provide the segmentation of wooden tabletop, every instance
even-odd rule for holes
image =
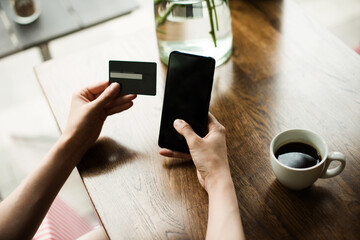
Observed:
[[[303,13],[296,4],[289,0],[261,0],[257,1],[230,1],[234,45],[231,59],[216,69],[210,110],[227,129],[228,155],[246,236],[250,239],[359,239],[360,228],[360,57]],[[124,37],[115,38],[98,46],[74,54],[68,57],[45,62],[36,68],[37,76],[51,107],[60,129],[64,129],[69,110],[71,95],[75,89],[107,78],[107,68],[108,60],[158,61],[157,96],[139,96],[130,110],[109,118],[104,125],[102,136],[84,158],[78,168],[95,209],[109,236],[113,239],[204,239],[206,234],[208,201],[207,195],[198,182],[194,166],[191,162],[179,162],[159,156],[157,144],[166,72],[166,67],[159,62],[151,8],[142,7],[123,19]],[[345,170],[338,176],[330,179],[319,179],[311,188],[298,192],[287,190],[276,180],[269,161],[269,145],[272,138],[279,132],[291,128],[306,128],[319,133],[327,142],[330,150],[343,152],[347,157]]]

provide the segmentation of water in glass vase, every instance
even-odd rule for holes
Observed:
[[[180,51],[194,54],[210,56],[216,60],[216,65],[218,66],[225,62],[231,55],[232,45],[232,39],[231,20],[228,2],[227,0],[170,0],[166,1],[162,0],[155,0],[155,11],[156,31],[160,58],[163,63],[167,64],[169,55],[172,51]]]

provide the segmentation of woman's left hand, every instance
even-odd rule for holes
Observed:
[[[108,82],[104,81],[84,88],[78,91],[73,94],[71,106],[67,124],[63,133],[62,136],[71,140],[79,149],[83,153],[89,149],[95,142],[99,136],[104,122],[108,116],[129,109],[133,104],[132,100],[133,100],[138,96],[133,94],[127,95],[120,95],[120,85],[117,83],[113,83],[108,86]]]

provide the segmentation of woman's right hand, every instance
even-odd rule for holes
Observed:
[[[159,153],[164,156],[178,158],[192,158],[197,169],[197,175],[200,183],[208,193],[220,181],[232,181],[231,178],[227,155],[227,151],[225,135],[225,129],[215,118],[210,112],[208,118],[208,134],[203,138],[197,135],[193,130],[190,125],[183,120],[178,119],[174,121],[174,127],[179,133],[185,137],[190,151],[190,155],[178,152],[175,152],[168,149],[160,149]]]

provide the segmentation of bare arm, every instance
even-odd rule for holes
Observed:
[[[234,187],[233,182],[230,176],[219,177],[220,181],[219,179],[208,191],[209,197],[209,215],[207,231],[206,238],[207,240],[214,239],[245,239],[245,237],[241,221],[239,209]]]
[[[83,155],[92,145],[99,136],[102,126],[107,116],[128,109],[133,105],[132,101],[137,95],[127,95],[123,96],[117,95],[121,87],[117,84],[112,84],[109,88],[106,81],[83,89],[74,94],[73,97],[68,122],[63,133],[57,142],[41,162],[37,169],[28,176],[4,201],[0,203],[0,239],[31,239],[36,232],[52,203],[61,188],[73,169],[80,161]]]
[[[76,149],[72,149],[72,139],[61,137],[55,145],[45,157],[35,171],[31,174],[17,187],[15,191],[0,204],[0,239],[6,238],[7,239],[31,239],[45,216],[52,202],[71,172],[74,166],[67,162],[80,160],[80,156]]]
[[[209,197],[209,215],[206,239],[245,239],[237,200],[234,185],[231,176],[227,156],[227,152],[225,136],[225,129],[209,112],[209,122],[208,126],[209,132],[204,138],[199,137],[185,121],[181,120],[176,120],[173,125],[177,131],[184,136],[189,147],[191,156],[187,154],[176,152],[166,149],[160,149],[159,153],[164,156],[171,157],[192,158],[197,169],[197,175],[200,183],[208,193]]]

